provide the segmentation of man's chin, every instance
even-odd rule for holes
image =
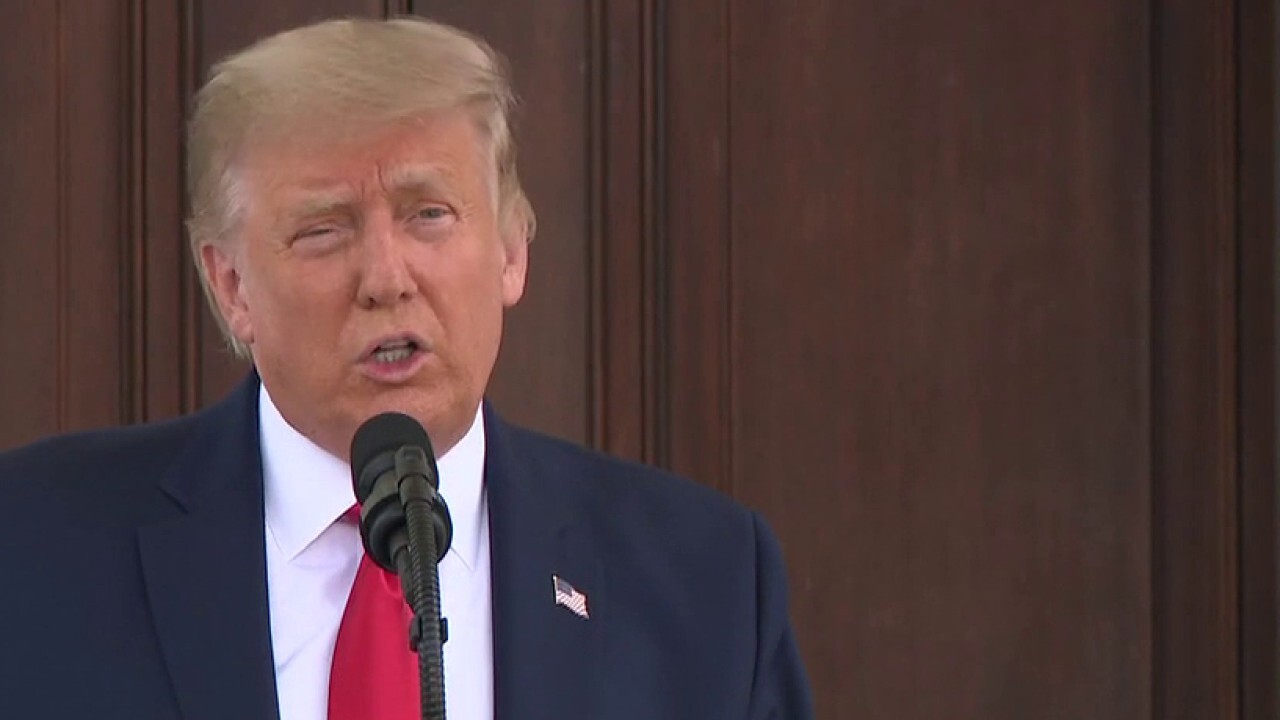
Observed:
[[[358,425],[379,414],[393,412],[404,414],[414,418],[424,427],[432,443],[434,451],[439,455],[458,441],[470,428],[479,405],[479,398],[472,402],[453,397],[444,400],[437,394],[420,387],[398,387],[379,392],[368,401],[359,413]]]

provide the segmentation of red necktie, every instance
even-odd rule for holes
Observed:
[[[421,716],[419,689],[418,657],[409,647],[409,623],[412,613],[404,600],[399,577],[377,566],[365,553],[361,559],[338,632],[329,685],[329,720],[418,720]],[[358,516],[350,511],[344,519],[349,521]]]

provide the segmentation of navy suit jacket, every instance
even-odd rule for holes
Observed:
[[[221,720],[265,720],[277,717],[265,571],[262,480],[255,377],[209,410],[166,423],[53,438],[0,456],[0,717]],[[490,512],[496,715],[499,720],[810,718],[809,692],[788,619],[783,566],[778,545],[759,517],[704,487],[507,425],[486,406],[486,479]],[[554,603],[553,573],[588,595],[589,621]]]

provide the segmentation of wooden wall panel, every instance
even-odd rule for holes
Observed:
[[[1235,16],[1231,7],[1159,4],[1153,19],[1162,32],[1153,51],[1153,158],[1154,162],[1152,340],[1154,442],[1152,504],[1156,519],[1153,554],[1155,713],[1161,718],[1236,718],[1240,712],[1240,622],[1239,351],[1236,80]]]
[[[1151,714],[1149,266],[1149,153],[1148,27],[1145,5],[1095,0],[1064,6],[995,0],[961,8],[874,2],[808,2],[805,14],[766,0],[737,0],[730,12],[728,313],[733,491],[772,519],[790,556],[802,645],[811,660],[821,717],[905,718],[1137,718]],[[715,336],[672,341],[703,343],[715,355]]]
[[[1276,419],[1278,358],[1276,350],[1277,312],[1277,247],[1280,211],[1280,153],[1277,146],[1280,94],[1277,90],[1277,39],[1280,35],[1275,3],[1270,0],[1249,0],[1241,3],[1237,18],[1239,52],[1239,127],[1240,330],[1239,386],[1241,455],[1240,611],[1242,716],[1243,720],[1271,720],[1280,716],[1280,647],[1277,560],[1279,537],[1276,471],[1280,443]]]
[[[481,4],[420,0],[411,4],[414,13],[476,32],[501,51],[510,62],[515,89],[527,109],[518,115],[517,137],[522,180],[538,215],[539,229],[530,251],[530,270],[525,298],[509,315],[503,347],[489,393],[504,416],[579,442],[590,441],[589,375],[588,168],[591,137],[588,128],[588,59],[591,43],[587,4],[581,0],[532,5],[525,0],[498,0]]]
[[[22,172],[0,171],[0,217],[6,218],[5,233],[23,241],[7,243],[0,265],[0,326],[4,327],[6,356],[0,378],[0,393],[8,409],[0,418],[6,443],[11,446],[61,428],[65,418],[60,395],[58,369],[61,305],[59,278],[60,255],[59,184],[59,85],[49,80],[60,77],[58,8],[51,3],[32,1],[0,5],[0,26],[24,28],[0,46],[0,97],[6,98],[6,110],[0,118],[0,136],[14,139],[0,144],[0,168],[22,168]]]
[[[125,421],[123,324],[122,310],[123,260],[128,242],[124,204],[127,183],[125,145],[125,84],[121,82],[127,62],[126,35],[127,12],[123,2],[97,2],[83,5],[62,3],[60,41],[63,64],[59,168],[63,267],[60,274],[63,335],[60,339],[60,388],[65,400],[66,428],[100,427]]]
[[[663,315],[667,345],[665,378],[671,401],[663,419],[668,456],[656,458],[731,495],[737,490],[732,437],[737,416],[731,389],[735,356],[733,347],[732,262],[736,245],[731,233],[738,187],[757,179],[737,176],[731,145],[735,123],[742,122],[731,103],[731,1],[669,4],[662,33],[665,40],[663,142],[664,212],[663,276],[669,311]]]
[[[120,70],[123,60],[125,14],[120,3],[98,3],[74,12],[62,4],[28,1],[0,6],[0,26],[18,28],[0,51],[0,96],[8,110],[0,115],[0,168],[0,213],[9,239],[0,268],[0,326],[5,334],[5,357],[0,375],[0,393],[10,411],[0,418],[0,435],[7,446],[54,432],[121,422],[120,298],[122,238],[122,127]]]

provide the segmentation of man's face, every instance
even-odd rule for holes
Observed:
[[[424,424],[439,454],[455,444],[470,425],[498,353],[504,309],[520,300],[525,282],[527,249],[522,228],[500,227],[495,209],[493,166],[482,136],[467,113],[454,110],[395,127],[368,138],[335,146],[300,139],[258,146],[245,153],[239,176],[247,203],[238,235],[225,247],[204,246],[201,258],[232,334],[252,348],[255,365],[283,416],[300,432],[339,457],[347,458],[353,433],[364,420],[388,409],[408,413]]]

